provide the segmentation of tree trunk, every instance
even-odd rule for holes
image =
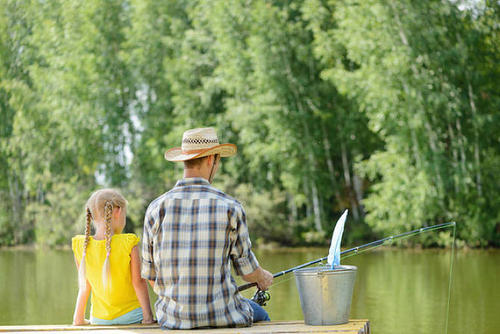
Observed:
[[[456,140],[455,137],[454,132],[449,122],[448,124],[448,131],[450,138],[450,148],[452,153],[453,159],[452,165],[454,169],[454,171],[459,171],[458,153],[454,144]],[[458,194],[460,190],[460,180],[457,179],[456,174],[455,172],[454,181],[454,183],[455,193]]]
[[[325,127],[323,123],[321,123],[322,132],[323,136],[323,142],[325,153],[327,165],[329,172],[331,182],[333,191],[337,202],[339,205],[341,202],[341,198],[339,190],[337,184],[335,176],[335,170],[332,157],[331,156],[331,148],[327,133],[326,132]]]
[[[455,123],[458,134],[458,139],[457,141],[459,145],[460,155],[460,160],[461,164],[460,164],[462,171],[462,175],[466,175],[468,174],[467,170],[466,157],[464,136],[462,132],[462,129],[460,120],[457,114],[456,118]],[[466,189],[468,184],[464,184],[464,188]]]
[[[348,189],[348,196],[351,206],[353,214],[355,220],[359,220],[359,217],[358,206],[354,197],[353,192],[354,192],[351,180],[350,173],[349,163],[348,161],[346,148],[344,143],[342,140],[341,145],[341,152],[343,168],[344,173],[344,177],[347,189]]]
[[[478,134],[477,125],[476,127],[477,110],[475,105],[474,98],[473,90],[467,75],[468,87],[468,92],[471,110],[472,110],[472,120],[474,132],[474,155],[476,175],[476,185],[479,196],[482,196],[482,184],[481,177],[480,158],[480,154]]]
[[[315,182],[311,180],[311,187],[313,199],[313,203],[314,217],[315,227],[317,231],[322,232],[323,230],[321,223],[321,212],[320,205],[317,188]]]
[[[289,222],[293,224],[294,223],[297,221],[298,217],[298,212],[297,207],[295,203],[294,198],[292,194],[287,194],[288,203],[289,211],[289,219],[288,217]]]
[[[362,205],[363,195],[363,183],[361,178],[355,173],[353,173],[353,185],[356,197],[356,200],[358,204],[358,208],[360,216],[363,218],[365,217],[365,213],[363,203]]]
[[[14,244],[19,244],[22,240],[22,236],[24,231],[23,212],[23,195],[19,185],[19,181],[17,175],[13,175],[9,173],[8,180],[9,190],[9,194],[11,202],[12,214],[12,220],[11,224],[13,225]]]

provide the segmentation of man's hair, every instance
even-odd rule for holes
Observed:
[[[188,160],[184,161],[184,167],[188,169],[190,169],[198,167],[202,165],[202,162],[209,156],[204,156],[206,157],[195,158],[197,159]]]

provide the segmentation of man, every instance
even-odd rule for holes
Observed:
[[[249,326],[254,322],[269,319],[266,311],[256,303],[244,298],[238,293],[236,284],[230,272],[230,264],[246,282],[256,282],[260,290],[266,290],[272,283],[273,275],[260,267],[252,251],[246,223],[245,212],[241,204],[236,200],[210,185],[218,169],[221,157],[228,157],[236,154],[236,146],[232,144],[219,144],[216,132],[213,128],[199,128],[186,131],[183,135],[182,146],[168,150],[165,154],[166,161],[184,162],[184,178],[178,181],[173,189],[154,200],[147,209],[144,224],[142,277],[149,280],[159,298],[155,304],[158,323],[163,327],[174,329],[187,329],[205,327],[230,327]]]

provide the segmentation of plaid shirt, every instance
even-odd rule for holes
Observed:
[[[155,281],[154,290],[159,297],[155,305],[158,322],[161,326],[173,329],[186,329],[204,327],[224,327],[251,326],[253,318],[253,311],[247,300],[238,293],[236,284],[230,270],[230,262],[238,275],[246,275],[257,269],[259,265],[251,249],[244,209],[239,202],[212,186],[204,178],[188,178],[178,181],[174,188],[153,201],[149,206],[145,216],[142,254],[143,260],[141,273],[143,278]]]

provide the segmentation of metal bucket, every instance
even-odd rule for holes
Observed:
[[[347,323],[349,320],[349,316],[353,290],[357,269],[358,267],[343,265],[333,270],[323,267],[307,268],[294,271],[295,276],[305,323],[309,325],[333,325]]]

